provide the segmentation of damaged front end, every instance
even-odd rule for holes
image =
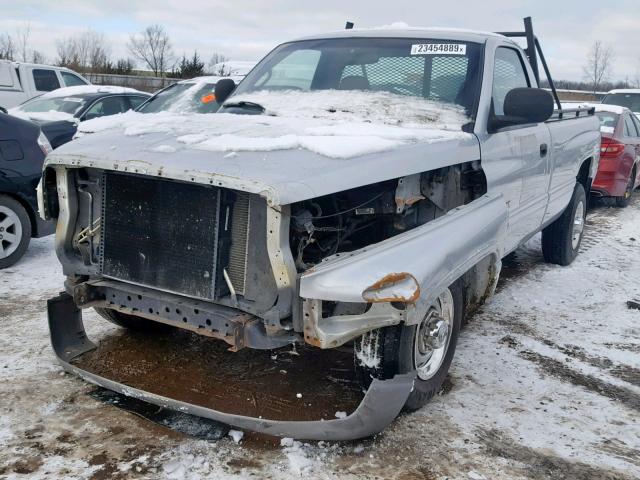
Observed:
[[[80,160],[75,164],[51,163],[43,174],[40,198],[42,216],[57,218],[56,250],[66,276],[65,293],[49,301],[49,321],[54,350],[65,369],[99,385],[162,406],[268,434],[318,440],[345,440],[369,436],[383,430],[400,412],[412,390],[416,373],[398,374],[387,379],[373,379],[359,407],[346,418],[324,421],[278,421],[231,414],[143,391],[80,368],[74,360],[95,347],[85,334],[81,309],[92,307],[169,325],[226,342],[232,352],[243,348],[274,349],[301,341],[322,349],[336,348],[380,327],[417,323],[425,309],[444,288],[480,263],[494,273],[491,281],[478,281],[474,288],[480,297],[493,285],[499,270],[498,238],[502,235],[506,216],[502,200],[486,195],[486,178],[477,160],[383,181],[284,205],[277,205],[255,185],[250,189],[232,179],[183,170],[180,177],[161,168],[152,172],[126,164],[98,165]],[[461,229],[478,233],[467,236],[458,235]]]
[[[82,314],[69,294],[63,293],[48,301],[48,315],[53,349],[64,369],[79,376],[92,383],[128,396],[136,398],[169,409],[206,418],[240,428],[275,436],[312,440],[349,440],[367,437],[382,431],[399,413],[413,387],[415,374],[396,375],[392,380],[374,380],[357,409],[349,416],[332,420],[304,421],[278,421],[226,413],[151,393],[117,382],[83,369],[71,363],[75,359],[85,353],[94,349],[95,345],[87,338],[82,319]]]

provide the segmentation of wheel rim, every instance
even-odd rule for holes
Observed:
[[[18,249],[22,235],[22,226],[19,218],[16,212],[5,206],[0,206],[0,259],[6,258],[12,254]]]
[[[454,313],[454,301],[451,293],[448,288],[438,298],[434,305],[430,307],[425,317],[417,328],[414,344],[414,366],[420,379],[427,380],[431,378],[437,373],[444,361],[450,342],[453,329]]]
[[[572,237],[572,246],[574,250],[577,249],[578,245],[579,245],[584,228],[584,224],[585,220],[584,215],[584,204],[582,200],[581,200],[576,207],[573,224]]]

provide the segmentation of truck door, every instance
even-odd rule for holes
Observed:
[[[547,202],[547,188],[550,175],[549,159],[551,150],[549,128],[543,123],[508,127],[489,133],[482,140],[482,163],[487,175],[488,180],[496,190],[502,192],[507,203],[509,218],[507,246],[508,250],[514,249],[540,227]],[[532,81],[527,72],[521,52],[515,48],[501,46],[496,49],[493,70],[492,103],[491,115],[502,115],[505,97],[511,89],[519,87],[532,87]]]

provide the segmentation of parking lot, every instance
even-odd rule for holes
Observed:
[[[143,412],[62,371],[50,350],[45,301],[61,289],[62,277],[50,237],[34,240],[25,258],[0,276],[0,382],[0,478],[117,478],[303,478],[481,479],[631,479],[640,476],[640,434],[637,421],[640,408],[640,310],[629,308],[627,301],[640,298],[640,256],[640,202],[637,196],[629,209],[616,209],[600,206],[590,212],[581,253],[569,268],[543,264],[538,235],[505,260],[498,292],[463,330],[449,377],[440,395],[416,413],[402,415],[380,435],[364,441],[337,443],[280,441],[247,433],[236,443],[224,428],[195,419],[176,417],[163,422],[160,412]],[[286,348],[253,364],[254,369],[271,368],[278,375],[296,375],[295,363],[307,360],[306,352],[291,356]],[[117,353],[123,349],[120,330],[86,313],[89,334]],[[272,401],[273,393],[267,382],[256,391],[254,402]],[[223,361],[216,368],[232,390],[232,380]],[[294,390],[278,389],[285,402],[295,403]],[[337,392],[325,400],[329,409],[343,401]],[[140,371],[153,372],[153,366],[138,364]]]

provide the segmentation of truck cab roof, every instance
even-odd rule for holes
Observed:
[[[387,27],[348,29],[309,36],[296,39],[296,41],[321,39],[340,38],[365,38],[369,37],[388,38],[422,38],[443,39],[458,40],[467,42],[484,43],[489,37],[494,38],[508,38],[497,33],[453,28],[397,26],[392,25]]]

